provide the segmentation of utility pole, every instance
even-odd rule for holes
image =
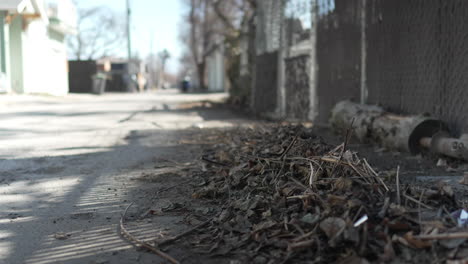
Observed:
[[[150,55],[153,54],[154,50],[153,48],[154,36],[154,31],[151,31],[150,34]]]
[[[128,59],[129,61],[132,57],[131,40],[131,13],[130,0],[126,0],[127,14],[127,45]]]

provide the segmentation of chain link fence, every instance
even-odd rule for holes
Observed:
[[[284,86],[281,86],[284,92],[283,97],[285,99],[282,103],[283,107],[283,115],[291,119],[305,119],[309,118],[311,99],[310,101],[311,93],[310,87],[312,82],[311,70],[312,64],[312,57],[311,59],[313,30],[312,25],[312,10],[313,2],[310,0],[288,0],[284,6],[284,18],[282,21],[283,34],[282,43],[283,50],[282,55],[284,71]]]
[[[466,73],[468,69],[468,1],[447,1],[425,0],[401,1],[381,1],[370,1],[367,6],[368,18],[366,22],[368,35],[367,44],[368,58],[367,62],[369,69],[367,73],[369,92],[369,103],[380,104],[395,112],[408,113],[428,113],[436,116],[449,123],[453,131],[458,132],[468,129],[467,107],[464,101],[468,94],[468,77]]]
[[[310,54],[312,50],[311,36],[312,20],[312,0],[262,0],[257,2],[256,26],[255,41],[256,51],[254,85],[252,96],[253,107],[256,112],[298,119],[305,119],[309,117],[310,101],[310,83],[311,61]]]
[[[281,41],[281,25],[283,0],[263,0],[257,2],[257,7],[255,23],[255,48],[256,52],[254,76],[253,78],[254,88],[252,94],[252,101],[253,109],[260,113],[273,113],[277,111],[278,103],[278,58]]]
[[[419,114],[428,113],[449,123],[452,131],[459,132],[468,130],[468,106],[464,102],[468,95],[468,25],[468,2],[463,0],[441,1],[437,0],[258,0],[255,43],[257,54],[255,64],[256,73],[254,85],[254,108],[260,112],[274,112],[286,117],[297,119],[312,119],[320,123],[327,123],[331,109],[339,100],[350,99],[354,101],[380,105],[393,112],[404,114]]]
[[[328,122],[329,114],[334,105],[341,100],[350,99],[356,101],[360,101],[361,61],[361,13],[360,4],[361,0],[337,0],[333,1],[326,0],[318,2],[319,15],[318,20],[316,52],[317,52],[318,75],[317,88],[316,86],[318,101],[318,115],[316,121],[320,123],[324,123]]]

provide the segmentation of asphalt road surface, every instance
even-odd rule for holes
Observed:
[[[152,165],[155,154],[164,156],[165,146],[173,141],[170,131],[196,127],[221,127],[232,126],[241,121],[227,111],[202,112],[189,109],[178,111],[178,107],[202,100],[222,100],[226,94],[192,95],[182,95],[172,90],[158,93],[136,94],[107,94],[102,96],[84,95],[71,95],[66,97],[22,96],[0,95],[0,263],[157,263],[159,258],[137,250],[120,236],[118,229],[121,214],[136,193],[137,183],[131,179],[138,173]],[[144,140],[129,140],[142,131],[159,131],[165,131],[167,136],[149,137]]]

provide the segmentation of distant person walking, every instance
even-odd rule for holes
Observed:
[[[190,79],[189,77],[185,77],[183,81],[182,82],[182,86],[181,84],[182,91],[183,93],[187,93],[189,91],[190,87]]]

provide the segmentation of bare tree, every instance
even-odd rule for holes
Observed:
[[[223,32],[224,38],[225,51],[224,55],[226,60],[226,72],[230,85],[230,94],[232,98],[244,103],[248,102],[250,94],[249,83],[251,79],[251,70],[241,77],[241,61],[240,61],[242,49],[248,48],[243,51],[248,53],[248,64],[252,65],[253,61],[252,55],[254,47],[248,44],[254,36],[251,28],[256,8],[256,0],[212,0],[213,9],[225,28]]]
[[[159,57],[161,62],[161,78],[163,83],[165,82],[164,77],[166,73],[165,71],[167,62],[168,60],[171,56],[167,49],[165,49],[159,53]]]
[[[229,79],[231,86],[239,74],[229,74],[229,72],[238,72],[240,39],[248,33],[245,32],[246,26],[253,16],[255,5],[255,0],[185,0],[185,3],[188,8],[188,12],[184,17],[187,27],[183,29],[181,36],[182,41],[185,43],[191,56],[193,64],[195,65],[200,86],[204,87],[205,83],[206,60],[210,53],[220,45],[224,45],[226,49],[225,55],[227,62],[227,68]],[[222,39],[222,44],[218,41]]]
[[[251,18],[256,7],[255,0],[212,0],[211,3],[216,14],[222,22],[226,29],[223,33],[231,38],[234,37],[236,38],[242,35],[247,33],[243,31],[245,25]]]
[[[188,28],[183,28],[181,34],[181,39],[186,44],[196,70],[199,84],[203,90],[206,86],[205,76],[206,66],[206,60],[211,51],[216,48],[216,35],[223,31],[223,26],[212,7],[212,0],[185,0],[189,10],[188,14],[185,15],[184,20],[187,22]]]
[[[147,80],[149,89],[157,88],[160,85],[158,85],[160,78],[160,61],[159,56],[153,53],[150,53],[146,58],[147,72],[148,70]]]
[[[114,55],[125,47],[125,39],[126,35],[125,24],[120,21],[125,21],[125,19],[120,19],[111,9],[104,7],[92,7],[94,8],[80,9],[78,11],[78,19],[77,24],[78,30],[78,34],[69,38],[68,40],[68,44],[70,51],[70,56],[78,60],[85,59],[94,59],[106,56]]]

